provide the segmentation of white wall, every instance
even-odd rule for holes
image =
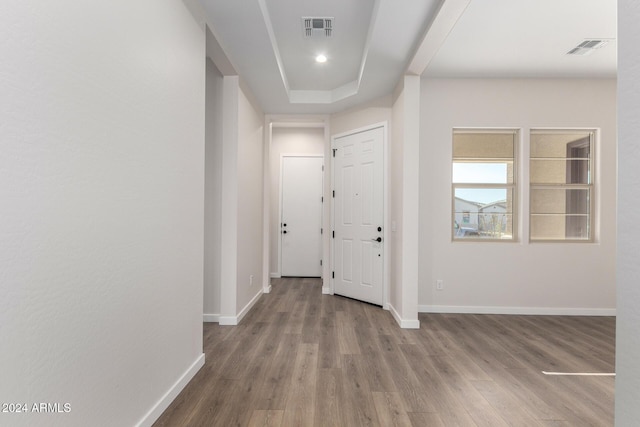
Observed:
[[[270,255],[270,271],[273,276],[280,277],[280,264],[278,248],[278,242],[280,238],[280,202],[281,180],[281,155],[286,154],[306,154],[323,156],[325,140],[324,135],[324,128],[304,128],[274,127],[272,131],[272,137],[270,151],[270,226],[271,230]]]
[[[420,302],[422,311],[485,311],[584,314],[612,314],[615,307],[616,185],[616,84],[613,80],[440,80],[422,79],[420,170],[420,243]],[[601,129],[596,155],[596,194],[600,207],[596,214],[597,221],[596,244],[576,244],[528,243],[528,218],[521,215],[520,241],[516,243],[493,243],[451,242],[451,133],[453,127],[509,127],[522,128],[523,145],[521,146],[519,212],[527,214],[528,197],[526,153],[528,149],[528,129],[534,127],[593,127]],[[444,291],[435,291],[435,279],[444,279]]]
[[[341,134],[352,130],[383,122],[390,122],[391,118],[391,97],[385,97],[373,101],[355,108],[331,115],[330,120],[330,131],[331,135]]]
[[[242,312],[252,300],[262,293],[263,209],[263,136],[264,114],[252,103],[250,93],[241,87],[239,92],[238,113],[238,186],[237,239],[237,297],[236,306],[237,312]],[[250,276],[254,277],[250,286]]]
[[[4,368],[0,385],[0,402],[69,403],[71,412],[60,414],[0,414],[0,424],[15,426],[74,426],[150,424],[175,394],[202,364],[204,135],[205,35],[181,1],[155,0],[94,2],[25,0],[0,2],[0,203],[0,365]]]
[[[390,168],[389,173],[390,199],[390,217],[391,228],[387,234],[390,238],[390,275],[389,303],[397,312],[402,313],[403,308],[402,301],[402,269],[403,221],[402,210],[403,196],[402,192],[403,174],[403,168],[404,116],[404,86],[403,81],[398,89],[392,109],[392,116],[391,137],[389,141]]]
[[[637,327],[640,323],[640,289],[637,284],[640,271],[637,255],[640,251],[640,242],[637,229],[640,219],[639,205],[640,189],[638,185],[640,178],[640,152],[637,147],[640,136],[640,86],[638,86],[638,73],[640,69],[640,53],[637,48],[640,38],[640,27],[636,24],[640,18],[640,8],[636,0],[619,0],[618,5],[618,104],[619,118],[618,125],[619,133],[618,214],[617,299],[618,303],[616,327],[616,402],[615,419],[616,425],[621,427],[635,425],[640,417],[640,371],[638,363],[640,359],[640,338]]]
[[[389,208],[391,232],[386,234],[391,237],[390,252],[390,278],[389,282],[390,292],[390,310],[399,325],[404,328],[419,328],[417,303],[418,289],[418,260],[419,244],[418,240],[419,208],[418,172],[419,166],[420,78],[416,76],[404,76],[396,89],[392,109],[391,140],[388,152],[390,157],[389,168],[389,190],[390,204]]]
[[[206,139],[205,156],[205,185],[204,238],[204,312],[206,320],[217,320],[220,313],[221,272],[221,224],[222,202],[222,167],[223,85],[223,76],[210,59],[206,60],[206,118],[205,135]]]
[[[263,170],[264,164],[263,124],[264,116],[260,109],[256,107],[249,90],[245,88],[238,76],[224,76],[222,87],[223,122],[222,129],[222,184],[221,205],[220,314],[216,320],[215,312],[210,316],[205,313],[204,319],[211,321],[218,320],[221,324],[234,325],[238,323],[262,294],[263,266]]]
[[[220,315],[219,320],[221,324],[237,324],[237,294],[238,230],[238,160],[239,104],[239,76],[223,76],[223,133],[222,156],[221,231],[221,260]]]

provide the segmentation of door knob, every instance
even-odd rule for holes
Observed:
[[[372,239],[373,241],[378,242],[382,242],[382,238],[380,237],[379,237],[375,239]]]
[[[287,234],[287,230],[285,230],[284,229],[283,234]]]

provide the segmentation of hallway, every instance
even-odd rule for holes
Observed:
[[[399,328],[389,313],[377,307],[340,297],[321,295],[319,279],[273,279],[273,292],[264,295],[239,326],[231,327],[208,323],[204,327],[205,365],[154,426],[364,426],[499,426],[503,425],[538,426],[613,425],[614,380],[610,377],[545,376],[540,371],[613,372],[615,319],[608,317],[583,317],[420,314],[421,330],[404,330]]]

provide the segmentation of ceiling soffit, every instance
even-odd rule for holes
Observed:
[[[298,1],[290,1],[290,7],[282,7],[282,1],[270,0],[258,0],[271,45],[278,67],[282,81],[290,102],[294,104],[330,104],[352,96],[358,93],[368,54],[371,38],[379,7],[379,0],[355,0],[347,3],[338,0],[328,1],[313,5]],[[302,17],[334,17],[331,37],[315,34],[310,37],[305,37]],[[317,54],[325,54],[329,60],[323,64],[314,61]]]

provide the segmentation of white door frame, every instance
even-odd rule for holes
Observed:
[[[273,114],[266,114],[264,123],[265,135],[264,159],[263,236],[263,292],[268,294],[271,290],[270,258],[277,255],[270,252],[271,237],[271,220],[270,207],[272,203],[271,196],[271,171],[270,156],[274,127],[297,128],[323,128],[325,142],[323,151],[325,160],[325,174],[329,171],[331,163],[325,159],[331,158],[330,122],[331,116],[327,115]],[[327,294],[332,293],[330,287],[331,266],[329,260],[331,256],[330,228],[331,198],[330,179],[324,179],[323,184],[323,228],[324,232],[322,240],[323,249],[322,254],[323,261],[322,272],[322,293]]]
[[[390,222],[389,188],[388,177],[389,164],[388,129],[388,122],[384,121],[331,136],[331,151],[335,146],[335,140],[339,138],[383,127],[383,214],[384,218],[383,223],[383,239],[382,243],[384,256],[383,269],[383,309],[389,310],[390,254]],[[331,272],[335,271],[335,240],[332,238],[330,249],[330,262]],[[333,156],[331,156],[329,160],[331,164],[331,190],[335,189],[335,172]],[[332,197],[330,202],[332,206],[330,210],[331,214],[330,222],[332,232],[335,228],[334,198]],[[330,294],[334,294],[335,284],[334,278],[330,276]]]
[[[279,177],[279,188],[278,211],[278,218],[280,222],[282,219],[283,185],[283,165],[285,157],[303,157],[324,158],[324,155],[320,154],[311,154],[281,153],[279,165],[280,170]],[[278,258],[277,262],[279,273],[282,276],[282,239],[279,235],[277,240],[278,244]],[[325,181],[324,174],[324,162],[323,162],[322,185],[322,189],[324,190]],[[321,226],[324,222],[324,213],[321,206]],[[321,278],[323,272],[321,267]],[[321,235],[321,243],[323,237]]]

